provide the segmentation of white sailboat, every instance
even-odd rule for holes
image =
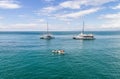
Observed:
[[[51,34],[49,33],[48,22],[47,23],[47,33],[41,36],[40,39],[47,39],[48,40],[56,38]]]
[[[73,39],[80,40],[94,40],[95,39],[93,34],[85,34],[84,31],[84,20],[83,22],[83,27],[81,33],[73,37]]]

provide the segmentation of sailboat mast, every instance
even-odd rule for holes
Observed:
[[[47,35],[49,33],[48,22],[47,20]]]
[[[84,28],[85,24],[84,23],[84,19],[83,21],[83,25],[82,32],[84,35]]]

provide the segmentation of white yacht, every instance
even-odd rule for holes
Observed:
[[[47,39],[48,40],[56,38],[51,34],[49,32],[48,25],[48,21],[47,23],[47,33],[41,36],[40,39]]]
[[[84,22],[83,20],[83,25],[82,32],[79,34],[73,37],[73,39],[80,40],[94,40],[95,39],[93,34],[85,34],[84,31]]]

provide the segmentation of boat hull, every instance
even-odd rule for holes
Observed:
[[[54,39],[56,37],[50,36],[43,36],[39,38],[42,39],[46,39],[47,40]]]
[[[91,34],[80,34],[78,35],[73,37],[73,39],[80,40],[94,40],[95,39],[93,35]]]
[[[78,40],[94,40],[96,38],[85,38],[73,37],[73,39]]]

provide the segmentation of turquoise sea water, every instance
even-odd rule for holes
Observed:
[[[53,33],[56,38],[57,39],[49,40],[45,40],[40,39],[40,35],[44,34],[41,32],[0,32],[0,79],[120,79],[120,32],[116,31],[117,32],[113,31],[114,32],[108,31],[110,32],[92,32],[95,34],[96,40],[84,40],[86,41],[78,40],[74,40],[73,41],[72,36],[79,33],[80,32],[53,32]],[[65,51],[65,55],[53,55],[51,51],[54,49],[64,49]]]

